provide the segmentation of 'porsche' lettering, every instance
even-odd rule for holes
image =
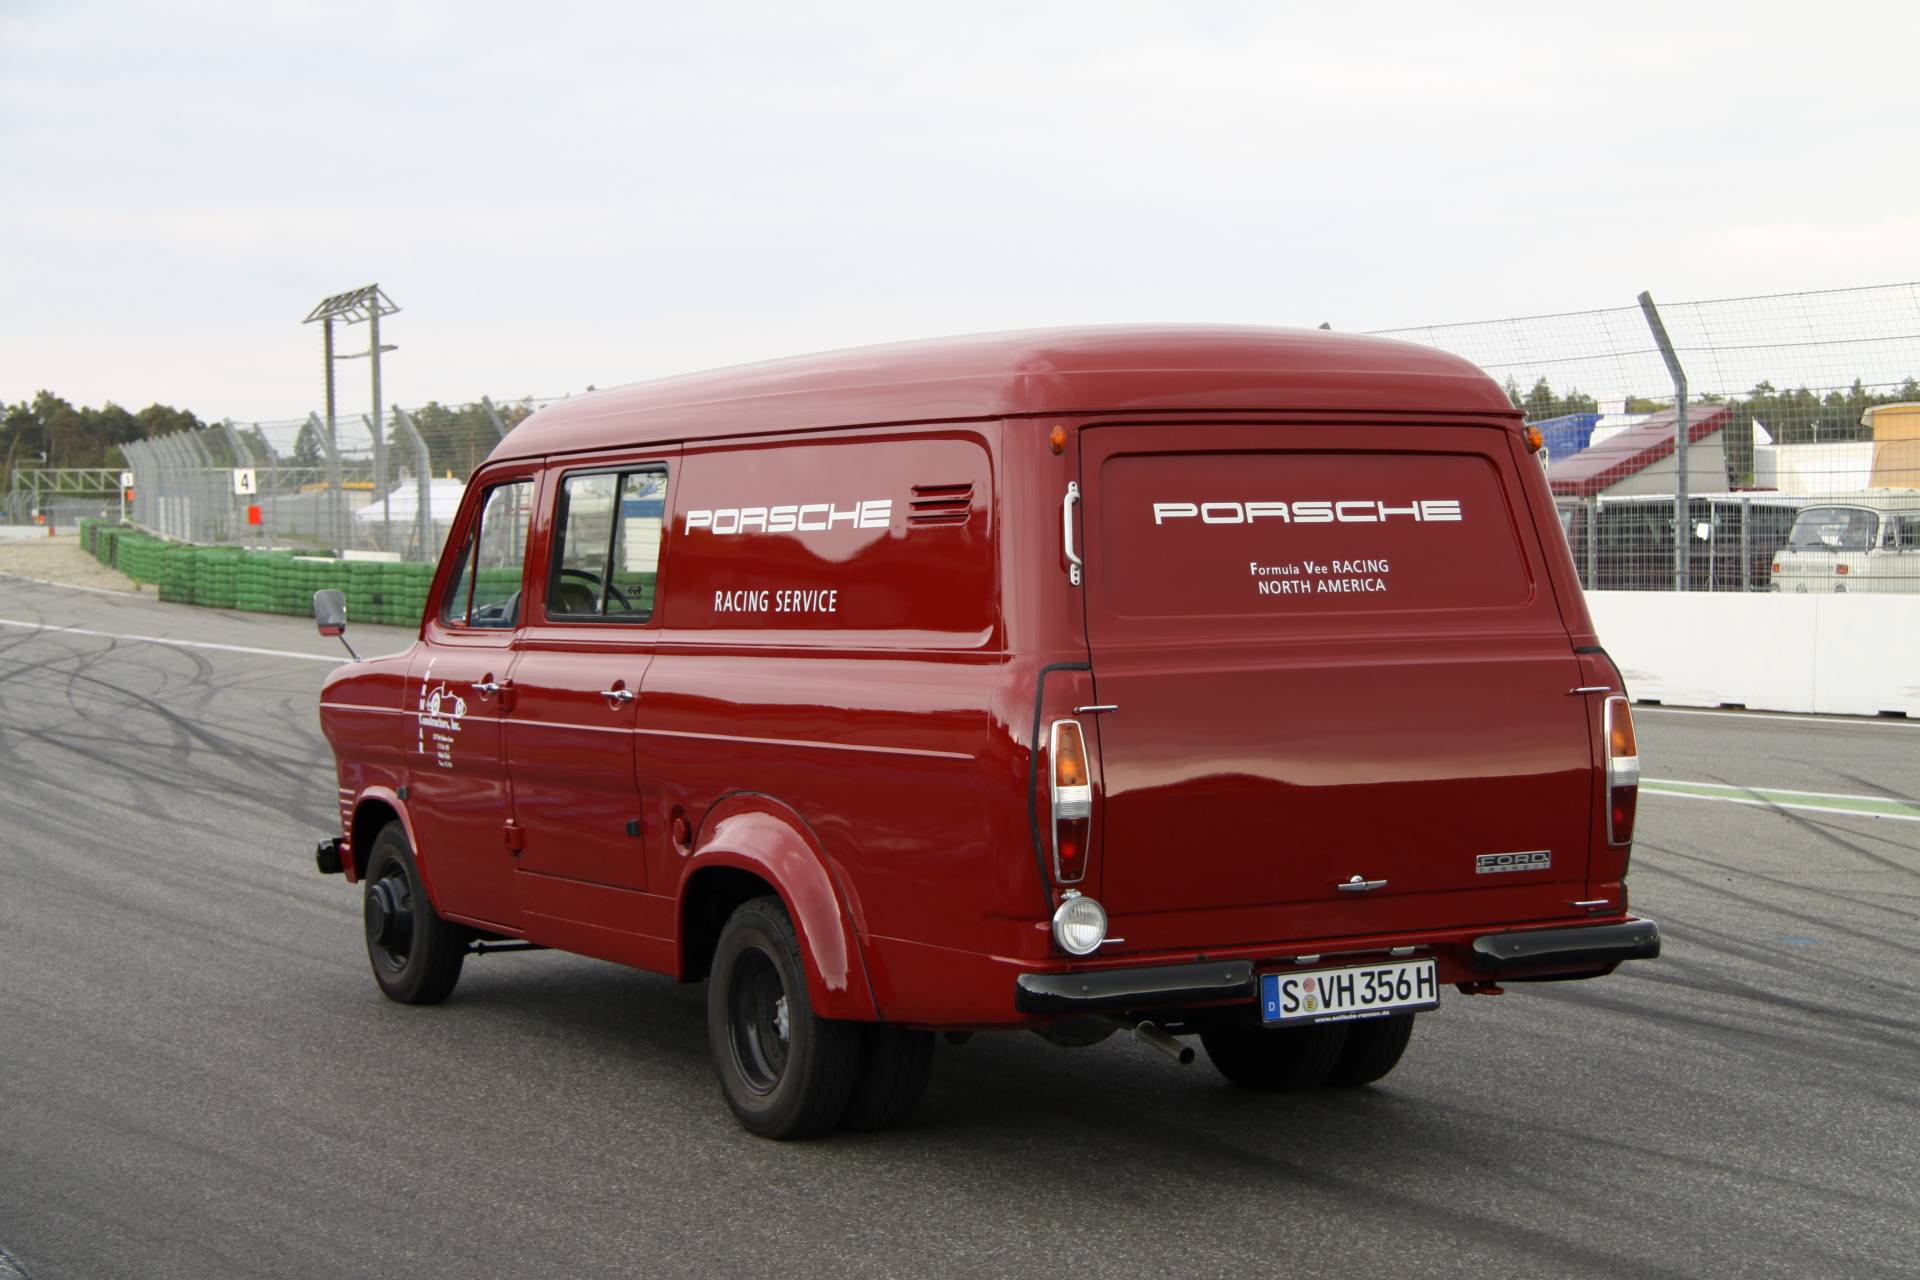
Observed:
[[[1197,518],[1204,524],[1252,524],[1262,520],[1276,520],[1286,523],[1383,523],[1398,518],[1408,518],[1418,523],[1458,522],[1463,519],[1461,502],[1454,499],[1423,499],[1396,506],[1385,500],[1331,500],[1273,501],[1153,502],[1154,524]]]
[[[720,536],[736,535],[749,532],[782,533],[830,532],[841,528],[864,529],[885,529],[891,524],[892,499],[858,500],[845,509],[834,503],[817,503],[713,509],[692,509],[683,513],[683,533],[701,529]]]

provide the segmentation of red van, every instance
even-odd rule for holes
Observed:
[[[1188,1061],[1192,1035],[1231,1082],[1261,1091],[1364,1084],[1386,1075],[1443,989],[1595,977],[1660,950],[1657,926],[1628,912],[1625,886],[1639,769],[1621,676],[1599,645],[1523,423],[1498,385],[1458,358],[1416,346],[1310,330],[1119,326],[996,334],[836,352],[654,382],[552,405],[515,428],[471,479],[415,646],[338,669],[322,693],[321,723],[337,757],[342,834],[320,844],[320,868],[364,885],[366,939],[380,988],[402,1003],[444,1000],[470,951],[552,947],[708,983],[709,1036],[723,1094],[746,1128],[775,1138],[900,1121],[925,1091],[936,1034],[1023,1027],[1072,1046],[1121,1030]],[[316,601],[324,631],[343,623],[338,598]]]

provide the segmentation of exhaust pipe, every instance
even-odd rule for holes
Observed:
[[[1142,1044],[1167,1054],[1181,1065],[1190,1065],[1196,1056],[1194,1050],[1151,1022],[1142,1020],[1133,1024],[1131,1030],[1135,1039]]]

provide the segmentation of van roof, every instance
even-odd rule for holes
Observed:
[[[490,456],[497,459],[534,457],[635,444],[859,426],[1116,412],[1323,410],[1493,414],[1519,419],[1507,396],[1485,373],[1463,359],[1428,347],[1375,337],[1282,328],[1195,325],[1078,327],[990,333],[853,348],[672,377],[589,394],[545,407],[514,428]]]

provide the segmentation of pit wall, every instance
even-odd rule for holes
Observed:
[[[1755,710],[1855,715],[1898,713],[1920,718],[1920,595],[1614,592],[1592,592],[1585,597],[1602,642],[1622,670],[1632,699],[1681,706],[1740,706]]]

